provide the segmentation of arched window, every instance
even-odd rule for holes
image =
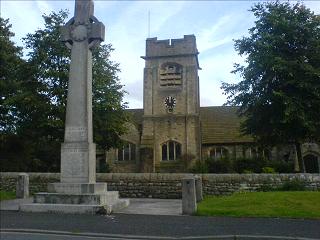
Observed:
[[[162,153],[162,161],[173,161],[179,159],[181,156],[181,144],[175,141],[168,141],[164,143],[163,143],[161,147]]]
[[[303,157],[303,160],[305,165],[305,169],[307,173],[319,173],[320,171],[320,162],[318,158],[315,154],[309,153]]]
[[[258,152],[256,147],[252,146],[244,146],[243,149],[243,157],[248,158],[254,158],[258,157]]]
[[[136,156],[136,145],[132,143],[127,142],[121,147],[123,148],[118,149],[118,161],[134,161]]]
[[[262,156],[264,159],[271,160],[272,156],[272,153],[270,149],[264,148],[262,151]]]
[[[211,149],[209,153],[210,158],[215,159],[227,158],[229,154],[228,150],[222,147],[217,147],[212,149]]]

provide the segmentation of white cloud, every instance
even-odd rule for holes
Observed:
[[[202,29],[197,37],[198,47],[199,51],[202,52],[215,47],[231,41],[233,40],[228,37],[224,37],[223,39],[217,40],[216,40],[219,36],[219,31],[227,25],[227,23],[231,20],[231,16],[230,15],[226,15],[226,16],[221,17],[216,24],[215,24],[211,27],[206,29]]]
[[[54,9],[50,6],[49,2],[46,2],[42,0],[38,0],[34,2],[36,3],[36,4],[39,12],[42,13],[46,13],[54,11],[52,10]]]
[[[200,92],[201,100],[200,102],[201,106],[216,105],[223,105],[226,101],[226,97],[223,92],[220,88],[222,82],[233,83],[238,82],[239,80],[236,75],[232,74],[233,66],[234,63],[243,63],[243,58],[239,56],[236,52],[230,50],[221,54],[213,54],[201,60],[201,66],[203,70],[199,71],[200,81]]]
[[[143,96],[142,95],[143,70],[144,66],[144,60],[139,57],[145,55],[145,40],[148,36],[148,12],[150,9],[151,21],[151,35],[163,28],[167,21],[181,10],[184,4],[183,2],[176,2],[172,3],[166,2],[152,2],[138,1],[136,2],[127,2],[122,5],[121,12],[117,15],[115,24],[107,27],[108,31],[106,35],[107,42],[111,42],[115,49],[111,56],[113,60],[120,63],[121,73],[119,74],[121,81],[121,83],[125,85],[125,89],[129,94],[125,97],[131,108],[142,107]],[[172,7],[168,7],[169,4]]]
[[[125,97],[125,101],[127,101],[128,102],[130,107],[133,108],[142,108],[143,106],[143,81],[144,80],[140,79],[134,82],[130,83],[128,83],[124,88],[127,93],[128,93]]]
[[[21,1],[5,1],[1,3],[1,14],[3,18],[9,18],[12,25],[12,30],[15,34],[14,40],[19,46],[23,45],[21,39],[26,36],[27,33],[31,33],[35,31],[42,23],[41,11],[39,12],[34,2]],[[28,14],[26,17],[26,12]]]
[[[243,35],[247,34],[247,29],[254,25],[254,15],[247,11],[255,2],[243,1],[124,1],[99,1],[95,0],[95,16],[106,25],[106,43],[112,43],[115,49],[111,56],[113,60],[119,63],[122,71],[120,74],[121,82],[129,93],[125,98],[131,108],[142,107],[143,76],[144,60],[140,58],[145,52],[145,41],[148,36],[148,11],[150,11],[150,37],[158,37],[158,39],[175,38],[182,38],[184,34],[194,34],[197,38],[197,45],[200,52],[199,61],[203,70],[199,71],[200,81],[200,87],[201,105],[222,105],[225,101],[225,97],[220,89],[221,81],[237,82],[236,76],[230,73],[234,62],[241,62],[242,60],[233,49],[232,39],[238,39]],[[13,26],[12,31],[16,33],[15,41],[22,46],[21,39],[28,33],[32,33],[38,28],[43,27],[43,20],[41,15],[67,8],[72,16],[74,9],[74,1],[47,1],[43,0],[31,1],[1,1],[1,16],[9,19]],[[317,13],[320,13],[320,1],[304,1],[305,5]]]
[[[304,5],[309,8],[313,11],[314,11],[315,14],[319,14],[320,12],[320,2],[318,1],[303,1]]]

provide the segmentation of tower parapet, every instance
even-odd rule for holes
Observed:
[[[179,39],[175,39],[157,40],[157,38],[148,38],[146,41],[146,56],[142,57],[144,59],[163,57],[169,57],[167,56],[174,57],[184,55],[198,55],[198,51],[196,45],[196,39],[194,35],[184,35],[184,38]]]

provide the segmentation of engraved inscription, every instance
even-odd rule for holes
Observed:
[[[80,177],[84,176],[85,172],[85,164],[88,153],[85,149],[62,149],[62,156],[61,167],[63,170],[63,174],[64,176],[75,177]]]
[[[82,141],[86,140],[87,136],[87,129],[83,127],[66,127],[65,132],[65,137],[67,140]]]

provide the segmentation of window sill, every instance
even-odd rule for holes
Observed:
[[[136,164],[136,161],[134,160],[128,160],[126,161],[115,161],[112,163],[117,164]]]

